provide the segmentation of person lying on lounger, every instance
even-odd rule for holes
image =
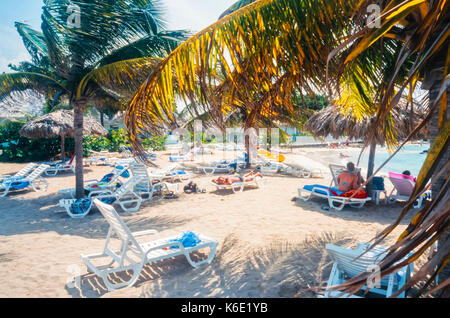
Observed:
[[[237,182],[249,182],[254,180],[258,176],[262,178],[264,176],[259,172],[255,174],[254,171],[250,171],[250,172],[246,174],[243,176],[237,175],[225,176],[218,177],[217,179],[213,179],[212,182],[217,184],[224,185],[232,185],[232,183]]]

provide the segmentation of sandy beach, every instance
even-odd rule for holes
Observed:
[[[132,231],[155,229],[164,237],[190,230],[199,232],[217,240],[219,244],[216,256],[210,265],[192,268],[183,256],[146,266],[138,281],[133,287],[109,292],[99,278],[87,272],[79,255],[101,252],[108,229],[107,222],[96,209],[82,219],[71,219],[57,203],[62,197],[58,190],[74,187],[75,179],[71,172],[48,178],[49,186],[47,192],[19,191],[0,199],[0,297],[316,297],[317,291],[309,288],[326,284],[332,263],[324,248],[328,242],[353,248],[357,242],[368,242],[379,232],[395,221],[401,210],[403,204],[377,205],[370,203],[361,209],[347,207],[340,211],[320,209],[327,203],[319,198],[308,202],[293,199],[298,196],[297,189],[307,184],[330,184],[331,177],[325,170],[323,178],[303,178],[282,174],[267,176],[267,184],[259,189],[249,187],[241,193],[218,191],[210,184],[212,177],[192,171],[193,164],[186,164],[186,169],[193,173],[193,179],[206,193],[193,194],[179,193],[179,198],[145,202],[139,212],[128,213],[115,206],[120,215]],[[303,149],[296,153],[325,166],[332,160],[338,160],[341,150]],[[112,169],[106,166],[85,167],[85,180],[100,178]],[[20,170],[26,164],[0,163],[0,175],[11,174]],[[169,165],[169,151],[158,153],[157,164],[162,167]],[[413,215],[409,215],[388,239],[394,241]],[[388,193],[393,186],[386,180]]]

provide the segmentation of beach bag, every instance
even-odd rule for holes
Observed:
[[[92,202],[91,199],[77,199],[70,207],[71,213],[76,215],[77,214],[83,214],[87,211],[88,211],[91,206]]]
[[[384,191],[385,190],[384,179],[381,177],[373,177],[372,182],[373,190],[380,190]]]
[[[183,233],[183,235],[179,238],[169,240],[169,242],[179,242],[186,248],[193,247],[200,243],[201,241],[196,234],[190,231],[187,231]],[[175,249],[179,247],[175,245],[170,247],[171,249]]]
[[[190,193],[196,193],[197,191],[197,185],[191,181],[189,184],[184,187],[184,192],[189,194]]]

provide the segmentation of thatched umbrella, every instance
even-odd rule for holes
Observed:
[[[50,138],[61,137],[61,148],[62,160],[65,160],[65,136],[74,136],[74,115],[73,111],[65,110],[59,110],[40,117],[26,124],[21,129],[19,134],[25,137],[34,139],[43,138]],[[86,135],[90,135],[105,136],[107,133],[106,129],[98,122],[90,118],[85,118],[83,124],[83,133]]]
[[[346,137],[351,139],[364,140],[366,136],[370,135],[371,131],[373,117],[359,121],[350,114],[342,114],[335,105],[331,105],[314,114],[304,126],[305,130],[311,133],[316,137],[326,137],[330,135],[335,138]],[[418,103],[414,102],[412,108],[406,106],[406,100],[402,100],[397,107],[392,110],[392,117],[394,132],[394,137],[398,140],[405,139],[421,121],[426,113],[424,109],[421,109]],[[367,179],[373,174],[376,145],[383,146],[386,142],[387,138],[386,131],[377,131],[371,144],[369,157]],[[412,138],[418,140],[428,137],[428,127],[423,129]]]

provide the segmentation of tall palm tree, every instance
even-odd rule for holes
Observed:
[[[369,6],[374,1],[356,0],[263,0],[255,1],[241,0],[227,11],[222,19],[187,40],[156,66],[131,100],[126,114],[125,123],[136,151],[142,151],[141,136],[170,124],[176,109],[175,96],[189,99],[193,107],[219,114],[233,112],[236,105],[246,104],[248,126],[257,117],[264,116],[273,121],[281,111],[291,109],[287,98],[295,87],[300,92],[320,92],[327,86],[336,103],[344,111],[350,109],[356,118],[376,115],[373,132],[366,141],[369,145],[376,130],[385,130],[391,145],[397,144],[392,132],[391,110],[407,89],[411,98],[419,82],[423,82],[430,65],[442,69],[442,76],[436,77],[434,89],[430,95],[430,112],[416,130],[421,128],[438,112],[437,135],[434,139],[426,161],[421,170],[415,190],[397,222],[386,230],[378,239],[389,234],[411,207],[414,201],[423,191],[431,176],[434,185],[439,177],[444,177],[443,186],[434,193],[432,203],[425,206],[391,249],[389,255],[381,264],[381,276],[386,275],[418,257],[449,229],[448,186],[448,143],[450,131],[446,93],[450,85],[448,41],[449,29],[449,2],[444,0],[376,1],[382,16],[372,21]],[[407,286],[425,278],[428,272],[433,276],[426,281],[425,288],[449,261],[449,238],[439,245],[439,252],[418,272]],[[355,293],[366,281],[367,273],[340,287]],[[412,250],[414,256],[394,265]],[[216,94],[219,87],[224,87],[223,94]],[[449,286],[447,279],[438,288]]]
[[[37,31],[24,24],[16,23],[16,27],[32,59],[32,63],[22,63],[17,72],[0,75],[0,101],[4,103],[18,96],[27,94],[31,91],[37,91],[55,100],[65,98],[75,114],[74,123],[75,132],[76,178],[77,197],[83,197],[83,170],[82,145],[83,111],[88,103],[95,104],[100,100],[114,103],[130,98],[130,91],[137,89],[137,85],[159,60],[173,50],[188,34],[184,31],[164,31],[165,23],[163,19],[161,1],[157,0],[135,0],[113,1],[89,0],[68,1],[58,0],[44,0],[42,19],[42,32]],[[72,22],[73,14],[78,15]]]

